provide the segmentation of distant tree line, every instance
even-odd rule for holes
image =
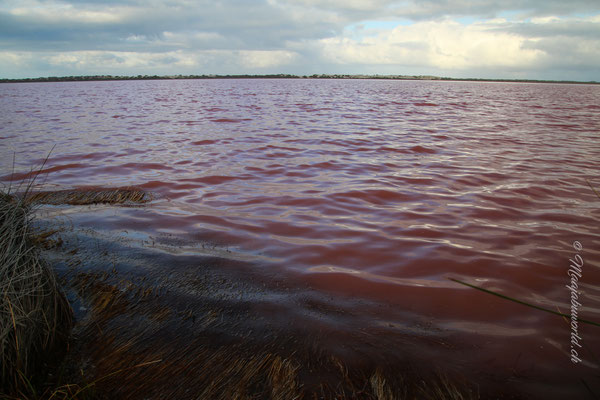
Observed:
[[[459,78],[439,77],[427,75],[382,75],[340,74],[314,74],[309,76],[305,75],[279,74],[269,74],[257,75],[240,74],[236,75],[147,75],[125,76],[101,75],[71,76],[28,78],[10,79],[0,78],[0,83],[21,82],[58,82],[81,81],[106,81],[129,80],[162,80],[185,79],[378,79],[401,80],[432,80],[455,81],[506,82],[539,83],[566,83],[599,84],[595,81],[583,82],[575,81],[532,80],[526,79],[491,79],[469,78]]]

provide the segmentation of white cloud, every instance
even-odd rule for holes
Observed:
[[[240,51],[241,63],[242,66],[253,69],[260,68],[267,68],[285,65],[292,63],[298,56],[296,53],[288,51]]]
[[[156,39],[156,42],[168,46],[176,46],[180,48],[201,48],[205,49],[210,48],[219,48],[227,38],[216,32],[198,32],[190,31],[176,32],[166,31],[159,35],[161,39]]]
[[[546,16],[544,17],[537,17],[531,18],[531,22],[535,24],[545,24],[560,21],[560,18],[555,16]]]
[[[36,65],[46,73],[42,76],[59,75],[91,75],[100,74],[115,75],[162,74],[166,75],[182,73],[187,74],[220,73],[242,73],[252,71],[257,73],[261,71],[274,72],[268,68],[275,68],[291,64],[300,56],[292,51],[215,50],[191,51],[176,50],[167,52],[154,53],[150,52],[107,51],[77,51],[56,53],[48,52],[43,53],[19,52],[0,52],[0,64],[15,68],[19,67],[32,68]]]
[[[513,34],[488,30],[496,22],[472,24],[466,26],[450,20],[421,22],[406,26],[399,26],[373,37],[366,37],[361,39],[341,38],[321,39],[324,54],[332,61],[339,63],[378,64],[393,64],[411,66],[432,66],[443,70],[474,69],[484,67],[530,67],[544,54],[541,50],[523,47],[526,39]]]
[[[20,52],[0,51],[0,65],[4,65],[6,67],[18,69],[19,68],[27,68],[34,54],[27,52]]]
[[[37,3],[35,6],[11,8],[9,12],[12,16],[34,19],[40,21],[51,22],[97,24],[116,23],[124,20],[126,16],[130,15],[134,10],[129,7],[103,7],[100,9],[79,9],[71,4],[55,3]]]
[[[54,67],[60,67],[77,70],[82,73],[99,69],[104,71],[108,71],[132,69],[143,67],[158,68],[162,68],[166,65],[171,66],[189,66],[198,65],[197,61],[191,56],[180,51],[157,53],[127,52],[85,51],[77,51],[73,52],[66,52],[53,55],[41,56],[48,64]]]
[[[314,8],[340,10],[357,10],[364,11],[379,10],[394,2],[389,0],[277,0],[268,0],[272,4],[278,4],[293,5],[308,6]]]

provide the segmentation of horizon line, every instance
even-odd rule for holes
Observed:
[[[85,75],[53,76],[29,78],[0,78],[0,83],[52,82],[85,81],[147,80],[166,80],[189,79],[374,79],[397,80],[419,80],[442,81],[507,82],[526,83],[561,83],[584,84],[599,84],[600,82],[596,81],[550,80],[546,79],[510,78],[464,78],[442,77],[430,75],[363,74],[321,74],[301,75],[280,73],[278,74],[188,74],[164,75]]]

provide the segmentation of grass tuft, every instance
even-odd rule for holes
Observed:
[[[15,394],[24,391],[31,392],[33,387],[43,380],[48,368],[55,360],[57,352],[66,345],[69,331],[72,324],[72,311],[57,282],[54,273],[46,263],[41,259],[31,235],[31,208],[21,197],[12,196],[9,190],[0,192],[0,383],[0,389],[6,394]]]

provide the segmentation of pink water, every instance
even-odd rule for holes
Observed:
[[[488,369],[522,381],[525,393],[541,393],[540,384],[554,385],[554,393],[589,393],[582,382],[599,390],[600,327],[579,324],[579,333],[584,343],[583,362],[574,365],[570,359],[570,325],[562,318],[503,300],[448,280],[452,277],[554,310],[570,313],[569,268],[576,240],[582,245],[583,272],[579,282],[580,317],[600,322],[600,201],[589,185],[600,191],[600,86],[576,85],[355,80],[197,80],[0,84],[0,174],[4,182],[21,179],[54,148],[44,167],[45,188],[64,189],[85,186],[139,186],[157,196],[150,207],[126,209],[118,220],[108,220],[101,214],[87,223],[213,243],[232,257],[248,261],[257,268],[279,276],[294,275],[296,284],[310,286],[343,303],[345,298],[364,302],[373,333],[387,337],[399,332],[425,338],[432,332],[466,346],[462,349],[425,355],[455,362],[463,372]],[[415,332],[415,320],[427,320],[427,327]]]

